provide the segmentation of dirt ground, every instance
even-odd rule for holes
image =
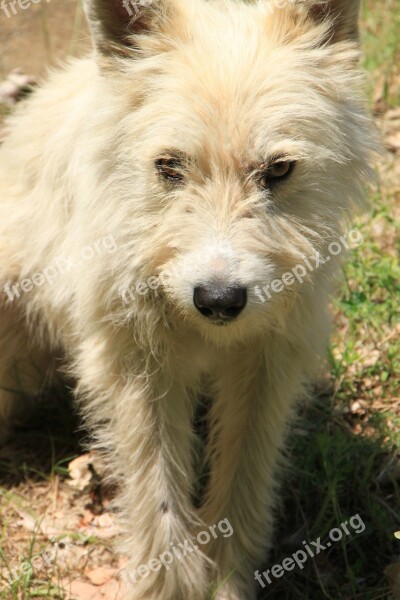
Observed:
[[[33,74],[37,77],[43,76],[48,68],[56,66],[68,55],[79,55],[86,49],[90,48],[90,41],[86,24],[82,10],[75,0],[48,0],[35,5],[31,5],[28,10],[22,10],[17,6],[15,16],[9,8],[10,17],[0,10],[0,77],[2,78],[15,68],[21,68],[24,72]]]

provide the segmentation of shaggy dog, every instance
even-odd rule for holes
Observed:
[[[69,62],[26,102],[8,122],[6,138],[0,150],[0,410],[2,431],[44,384],[38,373],[48,370],[52,357],[61,351],[74,378],[80,409],[121,490],[119,500],[129,562],[131,600],[204,600],[219,581],[217,600],[248,600],[256,597],[254,572],[270,546],[276,468],[287,427],[297,399],[304,395],[326,346],[329,329],[328,300],[341,257],[327,250],[344,237],[353,216],[362,203],[374,141],[360,90],[358,27],[359,0],[259,0],[249,3],[237,0],[158,0],[142,2],[87,0],[86,9],[96,49],[91,57]],[[201,398],[210,398],[203,456],[209,477],[201,501],[195,502],[199,440],[194,423]],[[158,558],[205,529],[214,534],[173,560],[161,563]],[[234,534],[221,536],[215,526],[226,520]],[[304,268],[306,259],[326,256],[311,268]],[[299,264],[307,274],[289,277],[299,272]]]

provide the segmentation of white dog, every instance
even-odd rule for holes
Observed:
[[[357,208],[361,206],[374,140],[359,89],[358,0],[259,0],[249,3],[232,0],[156,0],[139,3],[116,0],[86,0],[95,48],[93,56],[71,62],[21,106],[8,124],[7,136],[0,150],[0,411],[2,432],[21,408],[25,410],[26,393],[33,395],[44,385],[38,373],[48,370],[52,356],[61,350],[74,377],[81,410],[121,490],[119,502],[130,562],[132,600],[205,600],[213,585],[228,578],[218,591],[218,600],[249,600],[255,598],[254,572],[270,546],[276,464],[295,401],[304,394],[325,349],[329,332],[328,299],[340,258],[327,250],[342,238]],[[210,396],[205,453],[209,479],[200,508],[192,501],[198,475],[195,465],[199,440],[193,424],[200,397]],[[172,546],[227,519],[234,534],[215,536],[166,568],[157,559]],[[312,269],[303,267],[310,256],[330,258]],[[300,264],[307,273],[297,278]]]

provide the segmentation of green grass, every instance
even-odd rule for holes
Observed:
[[[398,79],[400,75],[400,49],[399,45],[400,31],[400,9],[399,0],[364,0],[363,7],[363,32],[365,52],[365,66],[370,75],[371,92],[379,86],[389,107],[398,106],[400,102],[400,88],[398,84]]]

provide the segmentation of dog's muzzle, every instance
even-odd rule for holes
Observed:
[[[204,317],[215,322],[222,323],[227,323],[232,321],[238,317],[245,307],[247,302],[247,289],[241,286],[233,287],[223,287],[216,285],[211,285],[207,286],[199,286],[194,289],[193,301],[196,308]]]

